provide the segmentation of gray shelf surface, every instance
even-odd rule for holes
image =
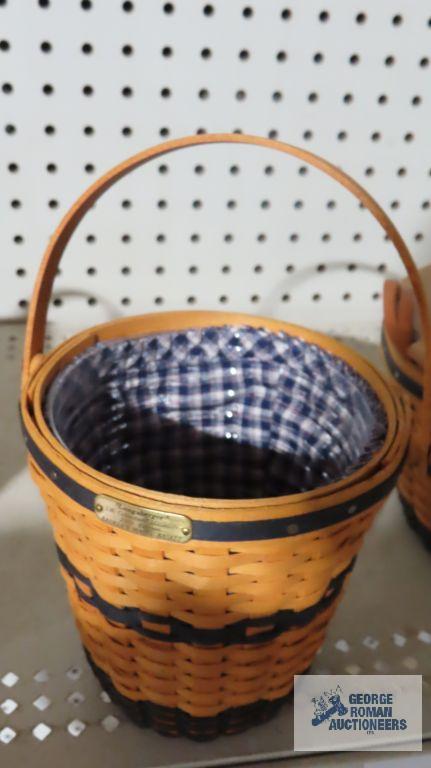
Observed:
[[[257,763],[263,768],[281,760],[302,768],[331,765],[367,766],[380,765],[431,765],[431,753],[426,743],[422,755],[368,753],[302,757],[292,752],[293,706],[288,702],[273,721],[240,735],[220,738],[207,744],[166,738],[128,723],[114,705],[106,700],[85,662],[58,569],[52,536],[39,493],[28,476],[17,414],[18,384],[23,327],[17,323],[0,325],[1,394],[0,499],[0,572],[1,576],[0,699],[0,765],[9,768],[28,766],[35,768],[99,768],[154,768],[164,766],[212,766]],[[423,674],[423,722],[425,739],[431,738],[431,612],[429,594],[431,555],[406,525],[397,498],[393,493],[367,537],[342,602],[328,632],[326,641],[314,664],[313,673]],[[363,343],[360,350],[375,357],[375,349]]]

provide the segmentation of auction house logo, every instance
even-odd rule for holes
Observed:
[[[393,694],[389,692],[378,693],[356,692],[350,693],[348,699],[349,706],[345,706],[341,699],[342,689],[338,684],[335,690],[324,691],[318,696],[311,699],[314,709],[314,715],[311,720],[312,726],[318,726],[327,721],[329,730],[353,730],[365,731],[370,735],[383,730],[407,730],[407,719],[394,717]]]
[[[355,750],[418,751],[422,749],[422,675],[308,675],[295,675],[294,694],[294,750],[306,752]]]

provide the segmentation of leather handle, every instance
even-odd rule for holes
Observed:
[[[151,160],[179,149],[201,145],[226,143],[255,145],[279,151],[297,158],[317,168],[341,184],[357,198],[379,223],[396,249],[407,271],[418,304],[426,351],[424,371],[423,418],[418,420],[421,429],[416,434],[421,449],[428,450],[431,421],[431,327],[426,298],[419,274],[405,242],[392,222],[375,200],[356,182],[341,170],[322,158],[300,148],[275,140],[243,134],[202,134],[169,141],[139,153],[113,168],[86,190],[65,215],[52,237],[47,248],[38,273],[29,309],[24,350],[22,384],[25,389],[32,370],[32,363],[42,353],[48,307],[54,279],[62,254],[78,224],[88,210],[107,189],[130,172]]]

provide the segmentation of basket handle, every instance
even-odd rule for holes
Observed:
[[[424,370],[424,389],[422,402],[423,418],[418,419],[419,428],[416,432],[418,447],[427,453],[431,431],[431,321],[428,313],[426,297],[417,268],[403,239],[390,219],[374,199],[355,181],[341,170],[322,158],[300,148],[278,141],[260,137],[241,134],[202,134],[169,141],[139,153],[113,168],[86,190],[65,215],[52,237],[45,252],[37,277],[29,309],[24,349],[22,383],[24,389],[43,351],[48,305],[57,268],[64,250],[81,219],[98,198],[117,181],[133,170],[151,160],[179,149],[201,145],[222,143],[255,145],[279,151],[297,158],[317,168],[338,182],[353,194],[369,211],[381,226],[396,249],[407,271],[418,304],[426,352]]]

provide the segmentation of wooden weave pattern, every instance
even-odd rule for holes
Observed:
[[[382,503],[346,522],[304,535],[275,541],[241,542],[230,545],[211,542],[190,542],[186,545],[152,540],[122,531],[121,535],[65,496],[30,462],[31,470],[43,494],[57,544],[77,570],[88,579],[102,599],[119,608],[138,607],[164,617],[174,617],[196,628],[226,627],[244,619],[267,616],[283,609],[303,610],[319,603],[327,592],[330,581],[348,567],[361,545],[363,537]],[[324,638],[326,626],[336,607],[340,596],[304,626],[283,632],[269,642],[207,647],[169,641],[164,624],[147,623],[153,631],[160,631],[161,640],[150,639],[126,627],[112,624],[94,607],[80,598],[73,578],[62,568],[70,600],[83,643],[97,667],[103,670],[121,694],[134,701],[145,701],[182,710],[195,717],[212,717],[229,708],[285,697],[293,685],[293,676],[308,668]],[[84,595],[92,595],[86,583],[77,581]],[[249,634],[272,628],[266,624]]]
[[[431,547],[431,475],[423,471],[418,465],[415,453],[414,440],[410,442],[406,460],[399,478],[397,485],[401,500],[406,508],[407,517],[412,526],[424,539],[427,544]],[[413,436],[418,428],[419,411],[418,406],[420,401],[405,389],[395,380],[394,385],[404,397],[410,406],[412,418],[411,432]],[[415,524],[415,517],[418,524]]]
[[[400,285],[394,281],[388,281],[385,285],[384,305],[385,311],[383,330],[383,346],[392,384],[398,396],[403,398],[410,412],[411,422],[410,440],[406,459],[398,481],[398,489],[409,523],[422,537],[427,544],[431,547],[431,476],[428,469],[429,459],[424,448],[420,449],[422,456],[418,455],[419,434],[423,426],[423,391],[424,374],[422,369],[409,358],[408,350],[413,334],[413,299],[411,295],[401,291]]]

